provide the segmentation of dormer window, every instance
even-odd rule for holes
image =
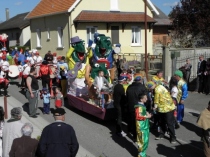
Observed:
[[[110,11],[119,11],[118,0],[110,0]]]

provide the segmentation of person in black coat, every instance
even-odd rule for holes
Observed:
[[[79,147],[79,146],[75,132],[72,126],[68,125],[69,124],[64,123],[65,117],[65,110],[62,108],[58,108],[54,111],[53,115],[54,113],[55,122],[45,127],[43,131],[39,142],[38,149],[38,153],[40,156],[41,157],[75,157],[78,151]]]
[[[125,101],[126,103],[125,90],[122,84],[123,84],[126,79],[125,78],[121,76],[118,80],[120,82],[116,85],[115,86],[113,92],[113,97],[114,103],[113,101],[114,106],[117,111],[117,120],[116,129],[116,133],[118,136],[122,136],[122,137],[126,136],[126,132],[125,134],[122,130],[122,110],[124,107]]]
[[[132,133],[133,135],[133,139],[136,140],[136,133],[135,116],[135,111],[134,106],[139,103],[137,102],[139,101],[138,96],[143,94],[147,94],[147,90],[145,86],[142,83],[142,77],[140,76],[135,76],[134,78],[134,82],[127,88],[126,95],[128,103],[128,132]]]
[[[204,56],[202,55],[199,56],[198,69],[197,67],[198,71],[197,69],[198,79],[198,93],[203,93],[204,92],[205,82],[205,77],[204,73],[206,68],[206,61],[204,60]]]

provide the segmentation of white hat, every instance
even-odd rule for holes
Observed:
[[[15,47],[15,50],[17,50],[17,47]]]

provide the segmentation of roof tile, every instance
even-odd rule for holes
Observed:
[[[115,12],[97,11],[81,11],[79,15],[74,19],[74,22],[144,22],[144,13],[140,12]],[[147,21],[150,22],[157,22],[154,19],[149,16],[147,16]]]
[[[69,8],[73,5],[76,0],[41,0],[39,4],[28,14],[26,18],[29,19],[38,17],[46,15],[54,14],[63,12],[67,12]]]

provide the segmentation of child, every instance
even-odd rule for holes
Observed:
[[[147,119],[151,118],[151,114],[149,114],[146,110],[146,106],[143,104],[147,102],[147,98],[146,94],[141,94],[143,95],[139,95],[139,103],[133,107],[135,107],[136,124],[137,138],[138,150],[139,154],[137,155],[140,157],[146,157],[146,151],[148,147],[149,141],[149,120]]]
[[[62,104],[63,100],[62,102],[63,97],[62,92],[61,94],[60,88],[56,87],[55,92],[55,107],[58,108],[62,107]]]
[[[42,89],[43,95],[42,93],[43,101],[43,114],[49,114],[50,112],[50,96],[51,96],[47,89],[45,88]]]
[[[171,96],[176,107],[178,103],[177,100],[178,91],[177,84],[178,82],[177,81],[173,76],[170,81],[171,91]],[[178,129],[180,127],[177,121],[177,106],[174,112],[175,122],[175,128]]]
[[[0,106],[0,157],[2,157],[2,137],[4,122],[4,111],[2,106]]]

